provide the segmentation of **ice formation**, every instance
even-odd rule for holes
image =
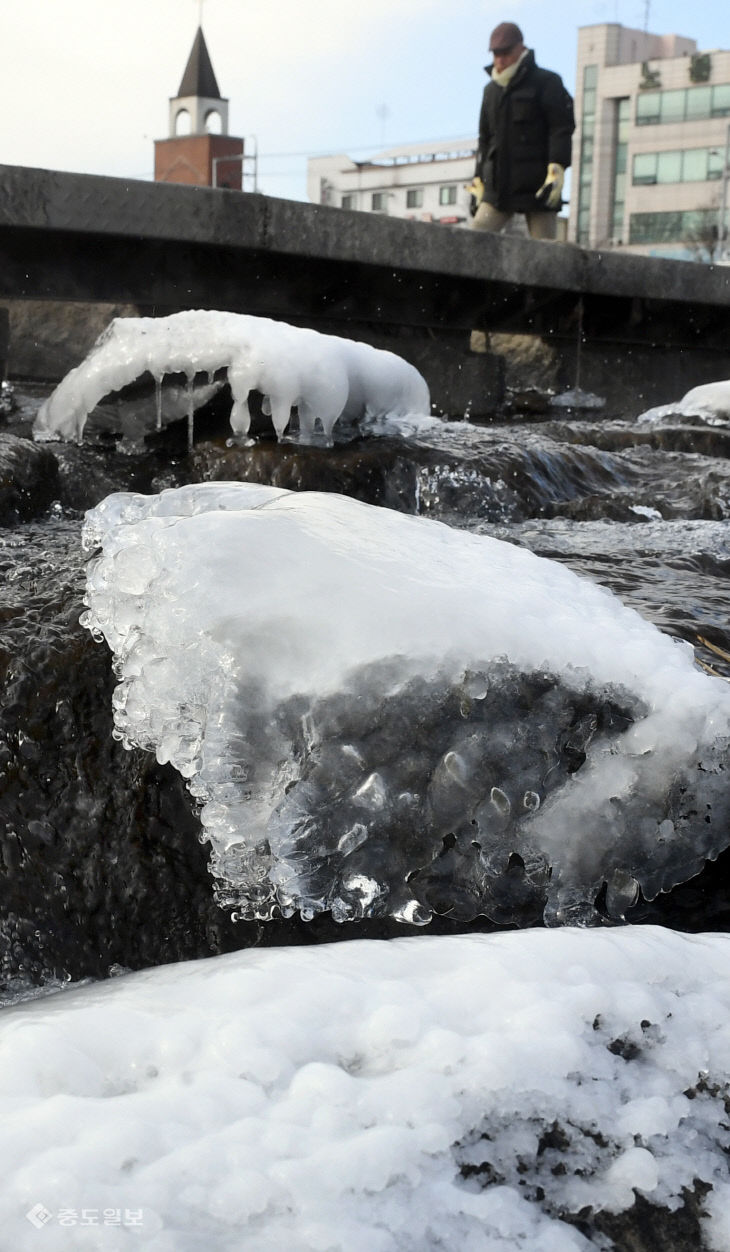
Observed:
[[[117,392],[148,372],[155,381],[160,409],[160,387],[165,374],[186,374],[191,394],[196,375],[212,377],[225,370],[234,400],[230,420],[234,434],[245,435],[250,427],[249,393],[260,392],[278,437],[284,435],[296,406],[300,437],[311,437],[318,420],[328,440],[337,420],[430,412],[428,386],[416,369],[392,353],[362,343],[259,317],[215,311],[188,311],[161,318],[114,318],[84,361],[65,377],[40,409],[33,430],[35,440],[81,441],[87,416],[106,395]]]
[[[250,484],[210,483],[145,495],[115,493],[87,515],[83,542],[90,552],[84,625],[110,645],[119,682],[114,698],[116,733],[128,746],[140,745],[179,769],[199,803],[220,903],[247,918],[330,910],[338,920],[385,915],[425,923],[435,911],[459,918],[485,914],[501,921],[591,922],[599,892],[609,915],[621,918],[641,887],[648,899],[698,871],[728,843],[725,759],[730,718],[730,690],[694,667],[692,649],[663,635],[609,593],[561,566],[506,543],[332,495],[296,493]]]
[[[728,935],[686,936],[646,927],[580,932],[571,929],[268,949],[153,969],[4,1009],[0,1021],[0,1219],[4,1248],[24,1252],[143,1247],[155,1252],[321,1252],[325,1249],[366,1252],[595,1252],[599,1249],[667,1246],[726,1252],[730,1244],[727,1101],[730,1097],[730,991]],[[692,1192],[702,1201],[695,1235],[664,1241]],[[637,1194],[655,1243],[631,1237]]]
[[[708,419],[725,419],[730,417],[730,379],[700,385],[690,390],[677,402],[655,407],[640,415],[637,420],[647,422],[658,421],[665,417],[698,417]]]
[[[593,393],[586,392],[579,388],[574,388],[551,397],[549,403],[551,407],[578,409],[603,409],[606,404],[606,399]]]

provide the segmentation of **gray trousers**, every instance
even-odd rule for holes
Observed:
[[[548,241],[555,241],[557,237],[557,212],[543,210],[524,213],[529,234],[532,238]],[[484,201],[479,204],[472,222],[472,227],[477,230],[497,232],[501,231],[514,214],[510,212],[500,211]]]

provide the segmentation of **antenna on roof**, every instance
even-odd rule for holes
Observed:
[[[645,34],[648,33],[649,22],[650,18],[651,0],[645,0],[644,11],[644,23],[643,30]]]

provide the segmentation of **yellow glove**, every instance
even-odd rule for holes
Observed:
[[[536,193],[536,199],[540,200],[544,208],[551,209],[559,209],[561,202],[561,197],[564,180],[564,168],[556,163],[549,163],[547,172],[547,176],[544,183]]]
[[[470,194],[470,215],[474,216],[479,205],[482,201],[484,197],[484,186],[482,181],[476,174],[471,183],[466,187]]]

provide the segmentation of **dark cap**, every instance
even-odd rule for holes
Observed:
[[[521,30],[516,24],[509,22],[502,22],[492,32],[489,43],[489,50],[493,52],[506,51],[523,42],[523,35]]]

